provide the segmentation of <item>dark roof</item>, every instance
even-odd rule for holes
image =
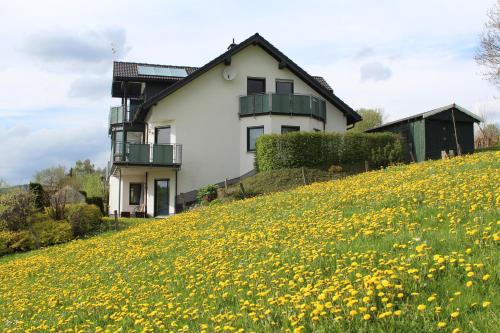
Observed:
[[[333,89],[323,77],[319,76],[311,76],[317,81],[324,87],[329,91],[333,93]]]
[[[462,112],[466,114],[472,118],[477,122],[481,122],[483,120],[478,116],[464,108],[454,103],[449,105],[448,105],[428,111],[421,113],[416,114],[408,117],[402,118],[398,120],[392,121],[366,130],[365,132],[377,131],[381,129],[389,127],[400,123],[407,122],[418,119],[422,118],[426,118],[434,115],[441,112],[450,110],[455,109]]]
[[[145,101],[141,106],[139,110],[136,114],[136,119],[143,120],[149,109],[161,100],[214,67],[222,62],[230,61],[231,56],[237,53],[250,45],[258,45],[277,60],[280,68],[287,68],[305,82],[324,98],[337,107],[340,111],[344,113],[347,119],[347,124],[352,124],[362,119],[361,116],[339,98],[329,89],[305,71],[260,35],[256,33],[242,42],[231,48],[205,65],[201,67],[183,79],[176,82],[156,95]]]
[[[140,81],[157,80],[163,81],[168,80],[168,81],[175,80],[181,80],[185,77],[164,76],[144,75],[138,74],[138,66],[145,66],[166,68],[170,68],[185,69],[188,75],[192,74],[192,73],[198,69],[197,67],[185,66],[164,65],[143,63],[127,62],[113,62],[113,80],[117,80],[130,81],[136,80]]]

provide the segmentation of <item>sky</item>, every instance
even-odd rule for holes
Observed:
[[[0,168],[0,177],[12,185],[28,182],[37,170],[57,165],[72,166],[76,160],[90,158],[98,168],[106,165],[110,152],[107,126],[109,107],[120,103],[110,97],[113,60],[118,60],[177,65],[201,66],[225,51],[233,38],[239,42],[258,32],[312,75],[321,75],[330,83],[336,95],[353,108],[383,108],[387,121],[454,103],[485,116],[489,122],[500,122],[500,91],[483,79],[482,70],[473,60],[488,11],[496,0],[410,0],[252,1],[107,1],[16,1],[0,0]]]

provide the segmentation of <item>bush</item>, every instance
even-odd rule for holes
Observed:
[[[34,196],[35,206],[38,211],[43,211],[44,207],[48,206],[50,204],[48,195],[43,188],[42,184],[36,183],[29,183],[29,191],[33,193]]]
[[[217,192],[218,186],[216,185],[208,185],[204,187],[203,187],[198,190],[197,198],[199,202],[209,202],[217,198]]]
[[[259,171],[274,170],[285,168],[296,168],[303,167],[327,170],[332,165],[338,165],[346,169],[359,168],[366,160],[373,167],[379,167],[402,161],[403,157],[403,151],[400,139],[397,135],[390,133],[348,133],[344,134],[332,133],[295,132],[282,135],[278,134],[264,135],[257,138],[256,153],[256,163]]]
[[[10,246],[15,235],[15,232],[9,231],[0,231],[0,256],[13,252],[13,251]]]
[[[16,190],[3,195],[0,198],[0,220],[7,230],[16,231],[29,228],[30,222],[29,217],[36,212],[35,201],[35,196],[29,191]]]
[[[22,231],[14,232],[13,234],[9,245],[10,249],[14,252],[31,250],[36,248],[36,240],[32,232],[31,232],[27,230],[20,230]]]
[[[68,222],[70,223],[73,235],[77,237],[83,236],[97,230],[101,227],[102,221],[102,214],[99,208],[94,205],[90,205],[82,203],[73,204],[66,206],[66,210],[65,215]]]
[[[90,197],[86,198],[86,204],[91,204],[96,206],[100,209],[102,214],[105,214],[104,206],[104,202],[102,197]]]
[[[70,241],[73,237],[72,229],[70,224],[65,221],[56,221],[44,214],[37,214],[34,218],[33,227],[33,231],[38,238],[41,246],[46,246],[63,243]]]

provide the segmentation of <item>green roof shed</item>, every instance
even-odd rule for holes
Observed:
[[[398,120],[394,121],[366,130],[367,133],[374,132],[391,132],[400,134],[404,142],[406,153],[406,160],[419,162],[429,159],[440,159],[442,151],[450,152],[471,153],[474,151],[474,123],[483,121],[481,118],[466,109],[455,104],[451,104],[446,106]]]

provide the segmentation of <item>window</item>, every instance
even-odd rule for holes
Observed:
[[[170,142],[170,138],[171,130],[170,126],[166,127],[159,127],[155,129],[155,143],[158,144],[169,144]]]
[[[132,205],[140,205],[142,197],[142,184],[140,183],[130,183],[129,198],[129,204]]]
[[[142,143],[142,139],[143,133],[141,132],[126,132],[127,143],[131,143],[138,144]]]
[[[255,78],[247,78],[247,95],[258,94],[264,94],[265,92],[265,79]]]
[[[284,134],[292,132],[299,132],[300,130],[300,126],[281,126],[281,134]]]
[[[294,87],[293,85],[293,81],[277,80],[276,83],[276,93],[279,94],[293,94]]]
[[[256,147],[256,142],[257,138],[263,134],[264,134],[264,128],[263,126],[260,126],[256,127],[248,127],[247,130],[247,151],[255,151]]]
[[[313,128],[313,131],[316,132],[321,132],[321,130],[316,128]]]

